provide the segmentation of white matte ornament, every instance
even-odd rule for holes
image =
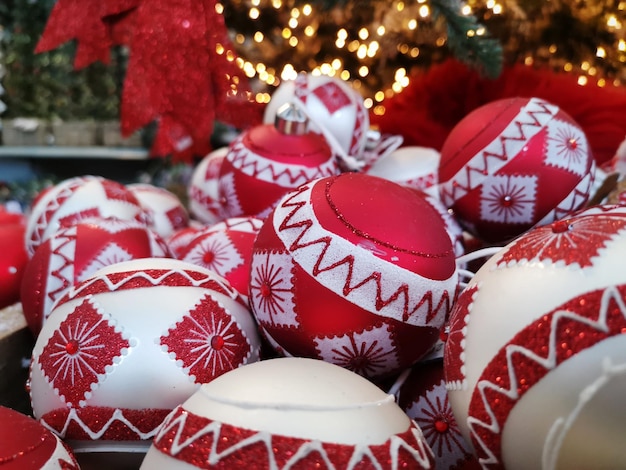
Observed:
[[[391,469],[404,468],[418,469],[434,467],[432,452],[424,440],[421,431],[396,404],[393,398],[372,383],[354,373],[323,361],[301,358],[280,358],[261,361],[230,372],[202,387],[167,418],[142,464],[142,470],[208,468],[254,468],[272,470],[291,468],[342,468],[348,470],[363,468]]]
[[[452,311],[444,358],[446,382],[453,411],[465,438],[472,443],[484,468],[530,469],[625,468],[626,458],[623,437],[626,432],[626,414],[623,402],[626,379],[626,273],[622,265],[626,255],[626,218],[622,209],[614,206],[599,206],[585,213],[531,230],[504,247],[481,267],[462,293]]]
[[[253,318],[238,294],[223,278],[208,270],[179,260],[160,258],[146,258],[116,264],[104,268],[70,290],[55,306],[37,339],[33,352],[30,379],[31,401],[35,416],[74,447],[77,452],[145,452],[165,416],[195,392],[201,383],[208,382],[231,369],[259,359],[260,341]]]

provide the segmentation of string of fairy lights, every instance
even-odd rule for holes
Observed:
[[[363,95],[365,106],[377,114],[385,114],[384,100],[402,91],[409,83],[413,66],[427,66],[429,62],[445,56],[447,41],[446,30],[434,16],[429,0],[397,0],[381,2],[364,2],[370,6],[363,12],[337,7],[325,12],[312,3],[296,3],[292,0],[225,0],[216,7],[219,14],[224,14],[232,36],[238,64],[254,85],[255,101],[268,103],[273,90],[284,80],[294,79],[299,71],[334,76],[350,82]],[[626,20],[626,2],[545,0],[538,2],[532,18],[517,0],[471,0],[462,5],[460,15],[476,15],[495,37],[503,31],[501,41],[510,42],[518,49],[509,55],[509,61],[521,62],[529,66],[547,63],[553,68],[577,74],[579,85],[621,86],[626,80],[622,65],[626,62],[626,39],[623,25]],[[570,10],[573,18],[581,24],[599,25],[605,35],[598,35],[598,44],[574,54],[559,43],[538,44],[537,39],[556,17],[552,14],[565,6]],[[483,26],[468,31],[468,36],[486,34]],[[571,42],[577,38],[566,38]]]

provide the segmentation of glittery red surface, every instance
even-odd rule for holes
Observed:
[[[47,342],[38,358],[41,367],[47,379],[62,398],[68,405],[77,406],[94,385],[99,382],[99,377],[105,374],[106,367],[114,364],[114,359],[122,355],[124,349],[130,347],[129,341],[121,336],[94,307],[89,300],[85,300],[74,309],[60,325]]]
[[[610,241],[621,231],[626,227],[626,218],[617,214],[603,214],[585,215],[557,221],[551,224],[533,229],[517,239],[503,254],[497,264],[503,264],[514,261],[529,260],[550,261],[554,263],[562,261],[568,265],[576,263],[582,268],[592,266],[592,261],[606,245]]]
[[[206,294],[196,305],[194,309],[173,327],[169,329],[167,334],[160,338],[160,343],[166,346],[169,352],[175,354],[177,360],[182,361],[184,369],[193,376],[196,383],[207,383],[219,376],[244,364],[252,348],[236,320],[217,302]]]
[[[473,392],[468,412],[472,441],[480,458],[495,457],[496,463],[484,468],[502,468],[501,457],[501,432],[511,411],[524,394],[549,373],[557,368],[560,364],[597,343],[611,337],[623,334],[626,329],[626,313],[619,307],[626,295],[626,286],[621,285],[586,293],[569,301],[543,316],[521,331],[506,344],[484,369]],[[498,424],[492,428],[492,414]],[[534,357],[540,358],[545,363],[541,364]],[[549,367],[545,365],[551,363],[553,357],[553,365]]]
[[[464,330],[467,325],[467,318],[469,314],[469,307],[478,289],[478,285],[474,285],[461,293],[450,314],[449,330],[445,344],[444,365],[445,379],[447,383],[456,382],[461,382],[466,379],[462,369],[464,362],[461,356],[463,352],[463,348],[462,344],[465,338]]]
[[[63,438],[71,440],[94,440],[133,441],[145,439],[145,436],[153,436],[165,418],[173,410],[169,409],[123,409],[108,407],[87,406],[83,408],[61,408],[53,410],[41,416],[39,419]]]
[[[326,443],[250,430],[218,422],[189,412],[179,406],[164,422],[160,431],[153,441],[155,448],[167,455],[202,469],[212,468],[217,469],[250,468],[261,469],[282,468],[329,468],[390,469],[394,468],[412,469],[431,468],[434,462],[431,451],[415,438],[413,423],[404,433],[398,434],[383,444],[366,446],[367,452],[359,455],[365,448],[349,445]],[[350,460],[355,457],[360,458],[356,463]]]
[[[217,0],[59,0],[53,9],[36,49],[37,52],[49,51],[72,39],[78,42],[74,67],[79,68],[96,61],[109,62],[111,45],[124,44],[130,48],[130,59],[125,77],[121,107],[121,122],[123,135],[128,135],[154,121],[158,122],[158,130],[150,153],[156,156],[172,155],[178,159],[188,159],[194,155],[204,156],[210,149],[209,142],[215,118],[240,128],[262,122],[262,108],[251,99],[247,78],[232,59],[234,54],[223,17],[215,11]],[[218,44],[231,53],[218,54],[215,49]]]

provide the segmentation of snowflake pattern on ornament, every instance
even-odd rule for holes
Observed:
[[[253,306],[255,314],[260,321],[273,325],[288,326],[298,326],[299,324],[296,318],[291,279],[291,270],[292,260],[290,255],[282,253],[256,253],[252,258],[250,286],[250,301]]]
[[[88,298],[75,308],[59,326],[44,347],[39,357],[39,364],[46,378],[62,399],[71,407],[84,406],[84,401],[95,387],[105,376],[108,368],[119,362],[131,345],[97,309]]]
[[[89,264],[82,272],[76,275],[77,282],[82,282],[93,274],[99,269],[116,263],[130,260],[134,258],[128,251],[115,243],[108,243]]]
[[[216,272],[222,276],[226,275],[243,264],[243,258],[231,241],[221,232],[210,234],[207,235],[184,256],[184,260]]]
[[[218,184],[218,189],[220,208],[220,216],[234,217],[243,215],[244,211],[239,201],[239,195],[236,188],[234,178],[234,173],[231,172],[221,177]]]
[[[555,119],[548,124],[547,128],[548,134],[547,141],[547,147],[544,161],[546,165],[557,167],[573,173],[581,177],[587,173],[588,159],[588,146],[586,138],[583,132],[578,128],[566,122]]]
[[[206,383],[244,363],[252,350],[251,346],[236,320],[215,300],[206,294],[195,308],[172,328],[169,329],[167,335],[160,337],[160,344],[178,360],[182,362],[184,368],[196,383]]]
[[[406,411],[408,416],[414,420],[422,430],[424,436],[434,453],[437,463],[444,468],[450,468],[471,453],[465,440],[462,436],[450,405],[444,382],[440,381],[427,391],[425,395],[421,396],[408,407]]]
[[[331,114],[333,114],[342,108],[351,104],[351,99],[338,84],[333,81],[329,81],[313,90],[313,94],[322,102],[329,112]]]
[[[484,182],[481,193],[481,220],[504,223],[532,223],[536,199],[536,192],[537,178],[533,176],[507,175],[493,175]]]
[[[328,338],[319,337],[314,339],[317,351],[323,360],[340,366],[366,377],[374,377],[384,372],[398,367],[398,359],[389,325],[384,325],[357,333],[353,332],[340,336]]]
[[[614,217],[606,216],[582,216],[582,217],[560,220],[548,225],[535,228],[511,244],[498,261],[498,266],[506,264],[532,260],[558,262],[562,262],[568,265],[576,263],[582,268],[592,266],[594,257],[598,256],[601,249],[621,231],[626,227],[626,218],[618,216]]]

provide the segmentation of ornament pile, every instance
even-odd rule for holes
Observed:
[[[626,460],[618,439],[601,434],[602,425],[623,434],[619,400],[625,359],[620,345],[626,301],[621,279],[626,212],[620,205],[585,207],[597,185],[595,164],[581,129],[555,105],[533,98],[493,103],[452,132],[442,151],[415,147],[372,149],[356,95],[330,79],[310,79],[277,96],[275,119],[243,131],[230,146],[209,153],[198,163],[189,186],[189,211],[170,194],[139,186],[117,186],[92,175],[69,180],[43,193],[33,205],[24,237],[33,271],[21,292],[26,314],[29,296],[46,307],[31,360],[30,393],[34,416],[78,454],[142,454],[144,469],[318,466],[322,468],[560,468],[588,465],[621,466]],[[473,273],[468,268],[483,252],[488,259]],[[130,238],[129,227],[147,243],[147,248]],[[93,233],[83,241],[82,230],[91,223]],[[593,456],[588,447],[603,448],[602,457]],[[46,278],[55,292],[41,287]]]

